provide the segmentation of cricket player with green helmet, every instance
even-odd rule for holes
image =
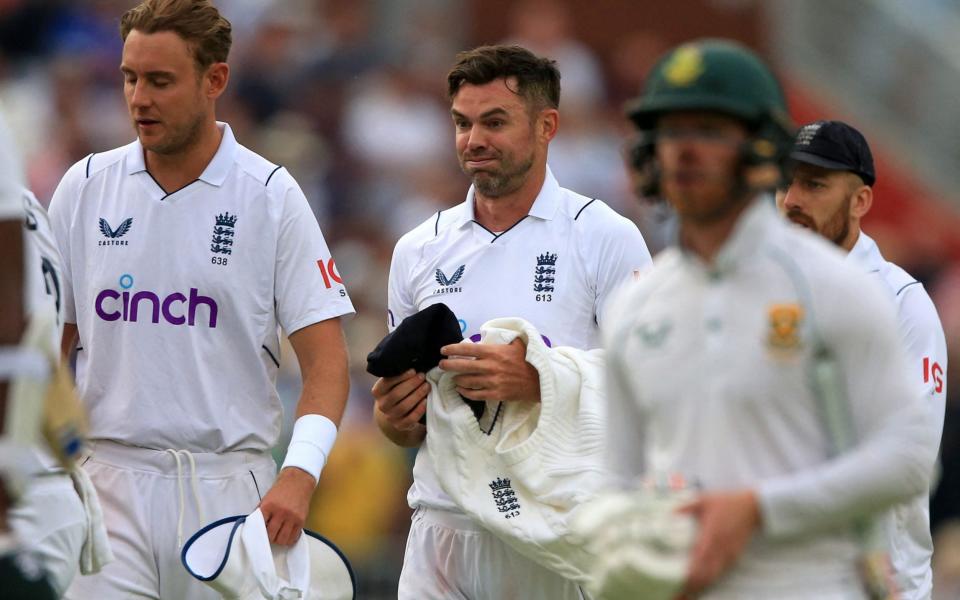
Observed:
[[[864,598],[889,592],[865,586],[859,571],[870,517],[928,488],[930,463],[937,450],[927,434],[923,392],[910,375],[891,306],[871,281],[826,242],[779,219],[770,193],[780,180],[793,136],[782,89],[768,67],[750,50],[726,40],[699,40],[674,48],[656,64],[639,99],[628,110],[641,135],[634,157],[646,194],[655,193],[670,203],[679,218],[675,244],[655,257],[653,268],[617,293],[603,331],[608,354],[609,458],[622,486],[655,483],[626,494],[634,500],[585,509],[587,540],[613,540],[597,559],[595,594],[603,598]],[[651,497],[668,506],[658,521],[631,519],[631,506],[648,514]],[[673,564],[658,559],[658,536],[667,538]]]

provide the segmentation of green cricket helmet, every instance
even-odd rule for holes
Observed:
[[[657,117],[664,112],[684,110],[713,110],[741,119],[749,125],[760,125],[766,120],[773,119],[789,125],[786,102],[781,86],[766,65],[749,49],[733,41],[717,39],[705,39],[684,44],[674,49],[659,60],[648,77],[642,95],[628,106],[628,115],[640,129],[652,129]]]
[[[720,39],[703,39],[686,43],[675,48],[659,59],[648,76],[641,95],[627,105],[627,115],[640,131],[640,136],[632,151],[631,161],[639,171],[650,171],[655,149],[656,134],[655,129],[658,117],[667,112],[695,110],[714,111],[741,120],[752,133],[752,139],[744,147],[743,160],[746,165],[774,164],[784,169],[793,141],[793,125],[790,119],[783,90],[770,70],[755,53],[738,43]]]

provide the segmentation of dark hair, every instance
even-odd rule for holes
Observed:
[[[457,62],[447,76],[448,86],[448,96],[452,101],[463,84],[483,85],[498,79],[516,78],[518,89],[513,91],[523,98],[529,108],[542,107],[558,108],[560,95],[560,74],[555,61],[537,56],[528,50],[519,46],[496,45],[479,47],[458,53]]]
[[[232,42],[230,22],[222,16],[209,0],[147,0],[124,13],[120,22],[120,34],[124,42],[131,30],[137,30],[148,34],[165,31],[171,31],[177,34],[191,46],[196,63],[201,70],[216,62],[226,62]]]

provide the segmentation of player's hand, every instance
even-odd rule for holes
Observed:
[[[398,376],[381,378],[374,384],[371,390],[377,408],[384,416],[390,426],[400,431],[409,431],[420,427],[419,421],[426,411],[426,399],[431,389],[423,374],[410,369]]]
[[[517,401],[540,402],[540,384],[538,371],[525,360],[526,347],[522,340],[516,339],[509,344],[484,344],[465,342],[444,346],[441,350],[442,355],[457,357],[440,360],[439,366],[442,370],[457,373],[454,379],[458,393],[472,400],[485,401]]]
[[[266,522],[268,536],[271,542],[280,545],[293,545],[301,534],[307,515],[311,498],[317,483],[312,475],[296,467],[288,467],[281,470],[274,484],[263,498],[259,506]]]
[[[696,517],[699,522],[697,537],[690,555],[690,571],[680,598],[694,598],[730,569],[739,558],[760,523],[760,514],[756,494],[751,490],[731,492],[703,493],[696,500],[678,509]]]

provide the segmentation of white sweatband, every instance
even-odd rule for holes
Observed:
[[[50,360],[39,348],[19,346],[0,346],[0,380],[5,381],[16,379],[21,377],[34,380],[45,381],[49,378],[51,369]]]
[[[318,414],[307,414],[298,418],[294,425],[291,438],[281,470],[288,467],[296,467],[312,475],[319,482],[319,476],[336,439],[337,433],[337,427],[329,418]]]

